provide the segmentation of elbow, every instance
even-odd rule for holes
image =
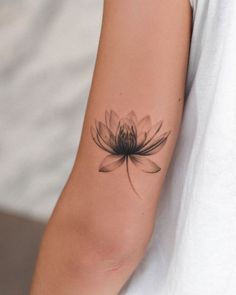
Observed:
[[[120,223],[108,222],[105,224],[94,223],[84,222],[86,223],[75,224],[69,228],[70,235],[67,239],[71,239],[70,249],[65,260],[66,266],[69,272],[76,275],[78,272],[103,273],[111,271],[118,271],[128,267],[129,268],[133,268],[141,259],[145,251],[148,240],[142,234],[138,234],[130,228],[124,227]]]

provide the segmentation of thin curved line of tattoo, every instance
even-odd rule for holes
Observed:
[[[128,156],[125,157],[126,165],[126,169],[129,182],[133,190],[136,194],[136,195],[142,199],[143,199],[139,194],[135,188],[131,179],[130,173],[129,173],[128,158],[129,160]]]

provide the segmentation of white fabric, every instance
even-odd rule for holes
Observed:
[[[0,0],[0,133],[0,209],[10,211],[39,219],[48,218],[72,167],[79,140],[86,102],[92,77],[100,29],[102,12],[102,0],[18,0],[14,1],[6,0]]]
[[[236,0],[195,0],[193,4],[193,10],[194,20],[189,70],[186,91],[186,102],[182,127],[172,163],[163,189],[156,226],[148,251],[142,263],[124,288],[122,295],[236,295],[236,289]]]
[[[191,6],[193,9],[195,1],[193,0],[189,0]]]

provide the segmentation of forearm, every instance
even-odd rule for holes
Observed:
[[[129,212],[124,203],[120,204],[118,203],[126,198],[131,200],[129,203],[133,203],[131,194],[124,191],[116,192],[118,187],[112,192],[90,189],[88,184],[83,193],[79,188],[77,192],[71,192],[70,183],[68,189],[66,189],[50,221],[42,243],[36,271],[35,278],[31,294],[35,295],[42,294],[49,295],[54,294],[109,295],[117,294],[132,273],[143,256],[151,231],[151,222],[148,227],[146,222],[141,222],[149,210],[145,210],[139,206],[134,207],[135,212]],[[84,196],[89,204],[85,205],[77,199]],[[84,179],[83,177],[76,181],[76,185],[80,186]],[[133,224],[137,217],[139,221],[137,225]],[[107,206],[103,203],[106,198]]]
[[[107,295],[116,295],[133,272],[142,258],[151,235],[155,213],[155,200],[141,199],[133,192],[124,174],[122,182],[117,175],[101,183],[92,179],[97,177],[87,167],[90,180],[88,184],[84,175],[84,168],[81,160],[75,169],[65,189],[49,223],[42,244],[31,295],[43,294],[47,295],[56,294]],[[125,167],[121,168],[121,174],[125,173]],[[144,193],[144,198],[149,195]],[[119,186],[116,180],[119,179]]]
[[[33,284],[31,295],[49,295],[53,294],[110,295],[117,294],[135,269],[142,258],[152,233],[159,194],[172,156],[181,121],[190,32],[190,8],[185,0],[177,0],[176,5],[171,0],[155,1],[128,0],[113,1],[105,1],[103,25],[95,70],[85,117],[79,150],[71,175],[51,218],[42,243]],[[140,118],[145,118],[141,123]]]

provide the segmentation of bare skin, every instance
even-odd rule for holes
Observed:
[[[173,152],[181,124],[191,31],[191,9],[188,0],[118,0],[105,0],[102,28],[95,69],[87,106],[80,144],[73,169],[47,226],[42,242],[31,289],[31,295],[94,295],[117,295],[137,267],[143,257],[152,234],[159,196]]]

